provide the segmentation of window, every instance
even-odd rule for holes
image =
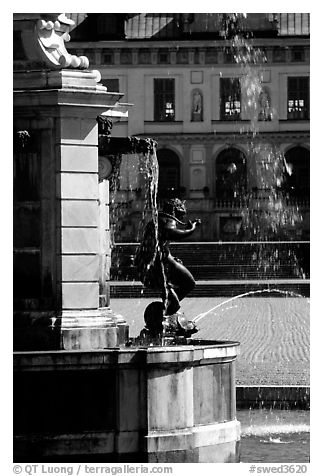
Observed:
[[[235,61],[235,57],[233,52],[231,48],[226,48],[224,51],[224,62],[227,63],[234,63]]]
[[[278,62],[276,63],[285,62],[286,60],[286,51],[284,48],[280,47],[275,47],[273,50],[273,62]]]
[[[132,54],[130,50],[124,49],[125,50],[121,50],[120,59],[120,63],[123,64],[132,64]]]
[[[167,52],[159,52],[159,57],[158,55],[159,63],[161,64],[165,64],[169,63],[169,53]]]
[[[297,47],[292,49],[292,61],[295,62],[304,62],[305,58],[305,50],[302,48],[297,48]]]
[[[103,79],[101,82],[103,85],[107,87],[107,91],[110,92],[120,92],[119,87],[119,79],[115,78],[106,78],[108,79]]]
[[[177,62],[180,64],[188,64],[189,60],[188,51],[184,49],[177,51]]]
[[[140,51],[139,49],[138,59],[138,63],[141,64],[150,64],[151,62],[151,53],[149,49],[141,49]]]
[[[160,198],[175,196],[178,196],[180,187],[180,162],[178,157],[176,153],[169,149],[161,149],[157,151],[157,156],[159,167],[158,192],[159,199]]]
[[[307,119],[309,118],[309,77],[288,77],[288,119],[298,120]]]
[[[221,105],[221,120],[239,120],[241,111],[241,96],[240,83],[239,79],[235,78],[221,78],[220,83]]]
[[[175,79],[163,78],[154,79],[154,121],[175,121]]]
[[[290,35],[310,35],[310,13],[277,13],[279,29],[279,33],[281,36]]]
[[[114,58],[113,52],[109,51],[103,51],[102,54],[102,62],[105,64],[113,64]]]
[[[214,48],[207,48],[205,52],[205,62],[206,64],[210,64],[217,63],[218,61],[218,55]]]

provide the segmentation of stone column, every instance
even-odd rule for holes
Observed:
[[[57,193],[61,216],[57,224],[57,230],[61,248],[59,256],[62,266],[61,282],[57,283],[58,291],[62,298],[62,308],[60,316],[64,348],[99,348],[112,347],[119,344],[119,330],[112,313],[106,306],[107,302],[100,302],[100,286],[105,280],[108,249],[109,244],[107,238],[108,210],[106,196],[108,192],[108,182],[99,185],[98,176],[98,157],[96,116],[103,111],[91,106],[82,108],[82,114],[76,111],[76,117],[71,109],[71,116],[67,113],[62,122],[61,148],[62,156],[61,164],[56,171],[58,184]],[[68,131],[68,136],[64,138],[64,131]],[[102,291],[107,291],[104,285]]]

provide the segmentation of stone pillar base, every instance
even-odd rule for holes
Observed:
[[[117,315],[109,308],[100,308],[96,310],[85,310],[63,311],[58,315],[53,312],[21,311],[15,313],[13,337],[13,346],[15,351],[37,351],[60,350],[87,350],[104,349],[114,347],[118,347],[126,342],[129,337],[129,326],[121,315]]]
[[[129,337],[129,327],[123,317],[114,313],[110,308],[106,307],[97,310],[63,311],[58,317],[61,339],[60,340],[60,346],[61,350],[87,350],[104,349],[114,347],[118,347],[126,342]]]

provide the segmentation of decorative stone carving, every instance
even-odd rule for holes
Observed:
[[[30,14],[14,14],[14,39],[16,52],[14,56],[14,70],[20,70],[30,68],[37,69],[41,68],[58,69],[66,68],[85,69],[89,68],[89,59],[85,56],[78,56],[70,54],[66,49],[65,43],[70,41],[69,31],[71,26],[74,25],[74,21],[70,19],[63,13],[42,13]]]
[[[271,107],[271,103],[270,94],[269,88],[265,87],[264,86],[259,96],[258,103],[259,111],[258,120],[263,121],[271,121],[273,117],[273,112]]]
[[[203,96],[201,91],[197,89],[196,89],[192,91],[192,96],[191,117],[191,121],[193,121],[198,122],[203,121]]]
[[[37,32],[40,45],[46,55],[55,66],[59,65],[64,68],[70,67],[74,68],[87,69],[89,66],[89,59],[85,56],[78,56],[69,54],[65,47],[65,42],[70,41],[69,29],[75,22],[66,17],[64,13],[58,15],[56,14],[45,14],[43,18],[38,20],[37,25]]]
[[[98,127],[98,134],[101,135],[110,136],[113,123],[112,119],[107,117],[103,115],[101,115],[97,117]]]

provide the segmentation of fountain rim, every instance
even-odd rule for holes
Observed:
[[[121,352],[126,353],[140,350],[141,351],[149,350],[150,351],[155,351],[172,350],[185,351],[192,348],[194,349],[207,348],[222,348],[240,346],[240,342],[236,341],[224,340],[193,339],[192,339],[187,339],[187,344],[162,345],[135,345],[127,347],[128,346],[116,346],[99,349],[84,349],[66,350],[62,349],[54,350],[38,350],[14,351],[12,356],[27,356],[33,354],[48,356],[52,354],[56,355],[72,354],[93,354],[117,352]]]
[[[239,353],[240,343],[235,341],[213,341],[213,344],[203,344],[199,340],[197,346],[190,343],[186,345],[153,346],[149,347],[113,347],[105,349],[83,350],[67,350],[25,351],[13,352],[14,368],[15,372],[30,370],[28,371],[55,370],[59,371],[68,370],[92,369],[102,370],[109,368],[113,368],[124,365],[134,367],[150,365],[195,365],[203,361],[233,362]]]

